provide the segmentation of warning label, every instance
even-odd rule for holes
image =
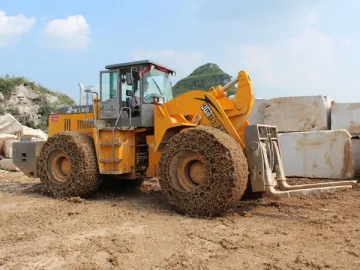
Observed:
[[[59,120],[58,116],[56,115],[52,115],[51,117],[51,121],[56,122]]]

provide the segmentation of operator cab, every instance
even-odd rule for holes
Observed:
[[[101,102],[100,109],[100,120],[110,120],[112,124],[118,126],[147,127],[154,127],[154,121],[153,113],[154,109],[154,104],[161,104],[173,99],[170,75],[174,75],[175,71],[149,60],[139,61],[105,66],[106,70],[100,72],[100,98]]]

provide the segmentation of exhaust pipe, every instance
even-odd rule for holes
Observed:
[[[79,82],[78,85],[80,89],[80,98],[79,105],[84,105],[84,86],[83,84]]]

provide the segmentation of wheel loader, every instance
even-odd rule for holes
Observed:
[[[235,78],[224,86],[212,86],[208,91],[194,90],[173,98],[170,76],[175,75],[175,70],[149,60],[138,61],[104,66],[106,70],[100,71],[100,91],[85,90],[86,94],[92,102],[85,105],[58,108],[49,118],[48,141],[22,141],[13,143],[13,156],[14,164],[29,177],[39,178],[48,192],[55,197],[79,196],[86,198],[95,193],[105,177],[110,177],[122,181],[128,181],[138,186],[147,178],[158,178],[163,192],[169,203],[179,212],[192,216],[218,216],[234,206],[247,192],[279,199],[341,189],[351,188],[356,181],[342,181],[294,186],[287,183],[282,163],[282,155],[276,126],[256,124],[252,125],[247,121],[253,109],[254,95],[252,82],[247,72],[240,70]],[[234,86],[238,87],[235,95],[231,98],[227,96],[227,91]]]

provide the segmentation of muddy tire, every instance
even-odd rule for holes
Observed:
[[[190,128],[182,131],[173,137],[168,143],[163,153],[159,163],[160,173],[159,181],[163,191],[170,204],[182,213],[191,216],[218,216],[234,206],[240,199],[246,190],[248,181],[248,167],[246,158],[240,145],[229,135],[217,129],[200,126],[202,127]]]
[[[72,197],[70,196],[88,197],[92,195],[98,188],[101,183],[101,179],[98,168],[96,152],[92,138],[85,134],[78,132],[66,131],[54,135],[48,138],[48,140],[44,145],[39,156],[38,163],[39,168],[38,171],[41,182],[44,184],[46,190],[54,197]]]

